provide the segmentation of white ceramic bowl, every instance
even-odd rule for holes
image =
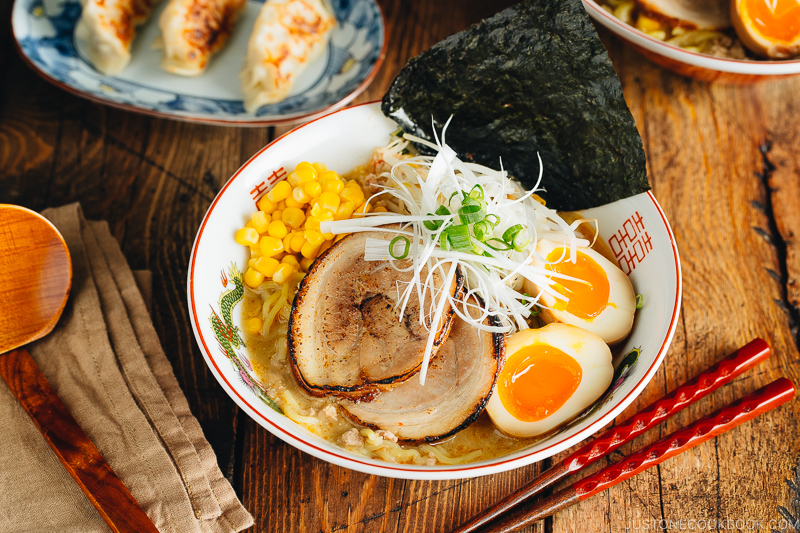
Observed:
[[[241,271],[246,265],[246,250],[234,242],[234,234],[248,219],[255,207],[252,196],[268,184],[270,178],[304,160],[324,162],[329,168],[343,173],[366,161],[374,148],[386,144],[397,125],[383,116],[377,102],[341,110],[296,128],[264,148],[243,165],[224,186],[211,205],[199,229],[191,256],[188,279],[188,300],[193,328],[203,356],[222,387],[247,414],[282,440],[316,457],[344,467],[382,476],[418,479],[455,479],[490,474],[532,463],[553,455],[585,439],[613,420],[646,386],[662,362],[675,330],[681,299],[681,276],[679,258],[672,231],[656,199],[650,192],[587,211],[587,217],[599,219],[600,233],[620,259],[622,268],[629,272],[635,289],[644,296],[644,306],[637,314],[632,334],[621,349],[623,354],[635,347],[641,347],[640,357],[611,388],[599,409],[560,432],[528,448],[500,458],[456,466],[427,466],[401,465],[364,458],[317,437],[267,406],[247,361],[245,349],[217,339],[212,326],[215,314],[224,319],[220,303],[235,298],[232,263]],[[231,314],[232,322],[240,326],[240,310],[236,306]],[[223,345],[230,351],[231,357],[226,356]]]
[[[593,19],[617,35],[649,59],[680,74],[705,81],[719,81],[725,83],[752,83],[776,77],[792,76],[800,74],[800,60],[768,61],[764,60],[752,61],[720,58],[709,55],[692,52],[652,37],[630,25],[623,22],[605,10],[595,0],[583,0],[584,7]]]

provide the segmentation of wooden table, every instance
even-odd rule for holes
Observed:
[[[133,268],[154,271],[154,320],[178,379],[217,454],[220,465],[255,518],[257,532],[444,532],[524,483],[545,464],[478,479],[434,482],[404,481],[366,475],[329,465],[284,444],[238,410],[206,368],[189,327],[185,289],[188,258],[196,230],[215,193],[246,159],[289,127],[243,129],[197,125],[147,117],[95,104],[56,89],[29,70],[15,53],[7,24],[11,1],[5,1],[0,62],[0,201],[37,209],[80,200],[88,218],[107,219]],[[771,360],[614,454],[619,457],[784,374],[800,384],[797,326],[800,322],[800,246],[794,234],[800,223],[800,78],[753,86],[717,86],[693,82],[660,69],[603,33],[646,147],[652,187],[673,226],[682,260],[684,288],[681,322],[663,366],[626,415],[637,411],[753,337],[764,336],[775,350]],[[800,516],[800,402],[795,401],[541,523],[527,531],[588,532],[660,529],[667,531],[733,529],[783,532],[779,520]],[[389,42],[386,61],[371,86],[356,102],[379,99],[407,59],[500,8],[477,0],[380,0],[386,15]]]

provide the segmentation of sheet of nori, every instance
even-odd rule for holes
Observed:
[[[535,184],[539,171],[537,152],[544,162],[543,185],[548,206],[560,210],[575,210],[598,206],[649,190],[644,153],[636,125],[624,99],[620,83],[606,51],[579,0],[532,0],[519,3],[464,31],[451,36],[407,63],[395,80],[382,101],[382,111],[408,132],[432,141],[432,117],[438,132],[452,114],[453,118],[446,132],[446,142],[462,157],[496,169],[502,166],[529,188]]]

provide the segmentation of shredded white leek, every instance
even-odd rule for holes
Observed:
[[[403,287],[398,284],[400,314],[402,318],[411,295],[416,292],[420,303],[420,322],[430,331],[420,373],[420,383],[424,385],[435,338],[441,324],[446,303],[450,303],[459,317],[480,330],[496,333],[509,333],[529,327],[526,321],[543,291],[562,301],[565,297],[552,288],[554,278],[576,280],[571,277],[532,265],[532,260],[547,264],[547,260],[536,253],[536,243],[543,238],[564,244],[565,252],[560,260],[576,261],[576,248],[592,244],[575,233],[582,220],[569,224],[553,210],[540,203],[534,195],[539,189],[544,169],[541,161],[536,187],[526,192],[502,168],[498,171],[478,164],[461,161],[445,141],[446,124],[441,137],[434,143],[406,134],[404,139],[428,146],[438,152],[435,157],[419,156],[402,159],[400,153],[408,143],[396,141],[381,150],[383,159],[394,163],[386,184],[367,201],[382,197],[401,207],[405,213],[367,213],[363,218],[321,222],[320,232],[336,234],[370,231],[379,226],[399,223],[400,229],[383,230],[409,238],[409,259],[413,266],[401,270],[412,272],[412,280]],[[440,244],[450,228],[465,222],[459,216],[474,191],[479,191],[481,213],[495,224],[483,239],[468,237],[473,249],[443,249]],[[402,269],[390,253],[390,240],[367,238],[365,259],[371,261],[391,261],[395,268]],[[464,275],[466,289],[458,299],[434,285],[437,274],[444,283],[441,287],[450,287],[458,266]],[[536,297],[522,293],[523,278],[535,284],[540,292]],[[501,242],[508,229],[514,241],[507,241],[508,250],[490,244]],[[484,323],[489,314],[499,318],[500,327]],[[476,305],[474,297],[480,297],[484,307]],[[438,208],[447,212],[435,214]]]

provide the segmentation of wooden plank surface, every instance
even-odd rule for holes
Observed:
[[[256,519],[256,532],[443,532],[520,486],[539,469],[538,465],[479,479],[435,482],[404,481],[371,476],[328,465],[286,445],[241,413],[221,390],[203,362],[192,336],[185,301],[185,280],[189,253],[196,229],[214,195],[233,172],[257,150],[290,127],[240,129],[195,125],[141,116],[85,101],[49,85],[28,69],[16,55],[6,21],[0,45],[0,201],[37,209],[80,200],[88,217],[108,220],[132,267],[154,271],[154,322],[180,383],[217,454],[221,466]],[[623,455],[784,374],[800,384],[797,326],[800,319],[800,245],[795,235],[800,215],[800,78],[740,88],[697,83],[661,70],[603,33],[644,141],[652,186],[673,227],[683,262],[684,290],[682,317],[670,351],[656,377],[623,416],[641,408],[756,335],[766,338],[775,351],[771,360],[617,453]],[[725,530],[793,531],[779,520],[799,516],[800,402],[796,401],[525,531],[586,532]],[[416,0],[405,2],[382,0],[389,40],[386,61],[372,85],[355,102],[379,99],[407,59],[506,5],[470,0]],[[11,2],[3,2],[0,11],[7,22]]]

